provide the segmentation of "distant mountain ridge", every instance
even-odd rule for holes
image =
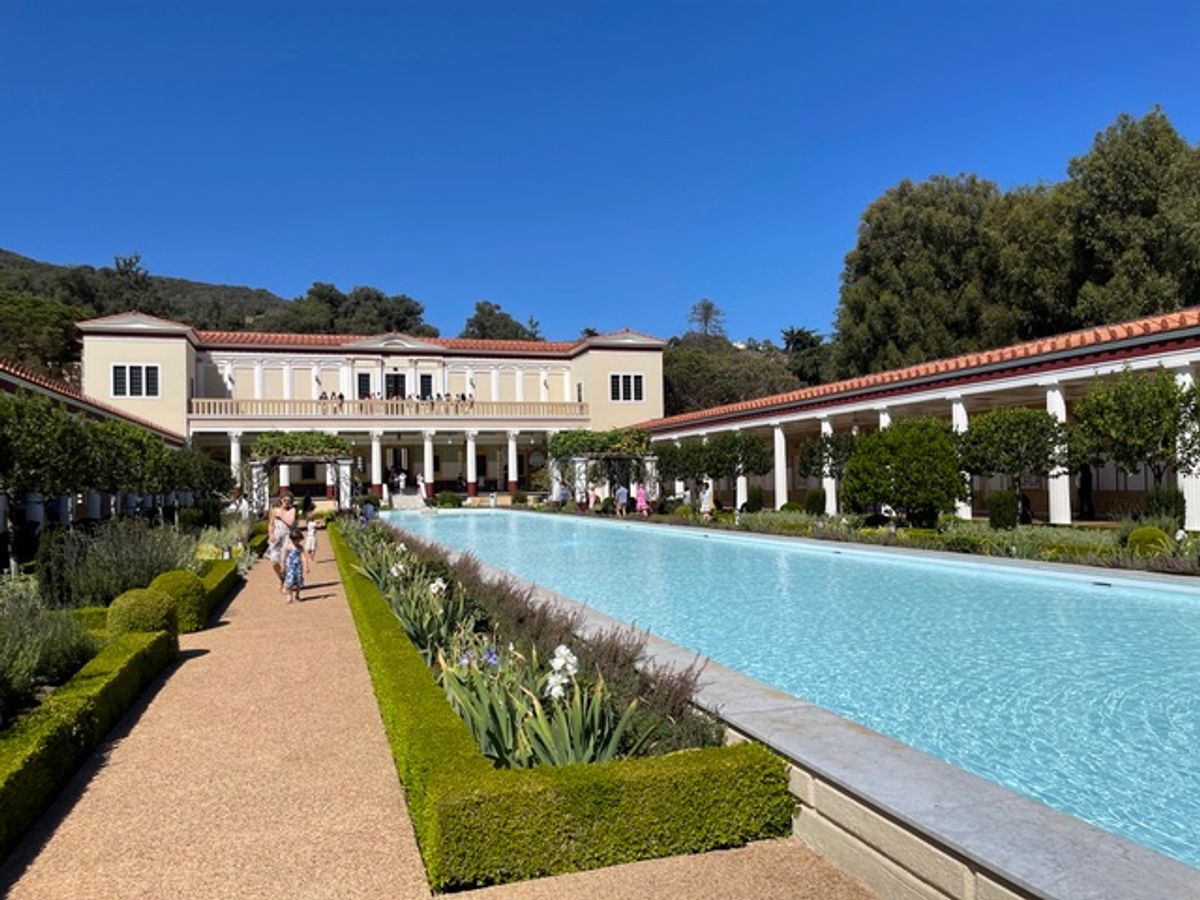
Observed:
[[[150,302],[146,311],[207,329],[246,330],[267,313],[283,309],[290,302],[266,289],[238,285],[216,284],[169,276],[144,274],[150,289],[145,293]],[[60,265],[37,260],[6,249],[0,249],[0,290],[37,296],[91,309],[97,315],[121,311],[113,306],[123,302],[128,293],[126,284],[111,284],[122,281],[114,268],[83,265]]]

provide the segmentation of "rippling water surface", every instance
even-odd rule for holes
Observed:
[[[545,515],[476,511],[430,515],[392,514],[394,523],[529,579],[1029,796],[1200,868],[1200,589],[1170,588],[1104,574],[1107,588],[1082,577],[862,551],[838,545],[782,544],[750,538]]]

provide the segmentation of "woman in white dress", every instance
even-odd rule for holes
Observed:
[[[280,500],[280,507],[272,508],[268,523],[268,531],[269,537],[267,555],[280,582],[280,589],[283,593],[284,574],[284,561],[289,542],[289,538],[296,521],[296,512],[291,494],[286,494]]]

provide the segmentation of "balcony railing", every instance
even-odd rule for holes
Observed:
[[[517,419],[540,418],[568,418],[587,419],[588,404],[575,402],[412,400],[292,400],[213,398],[195,398],[190,401],[192,416],[220,418],[443,418],[449,417]]]

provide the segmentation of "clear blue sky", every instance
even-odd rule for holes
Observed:
[[[419,298],[443,333],[456,333],[477,299],[493,299],[520,318],[533,314],[549,337],[573,337],[583,325],[677,334],[690,303],[705,295],[726,309],[731,336],[774,337],[787,324],[829,329],[837,300],[839,273],[863,207],[900,178],[973,171],[1007,185],[1062,178],[1066,163],[1122,110],[1140,114],[1159,102],[1189,141],[1200,140],[1200,6],[1032,2],[922,4],[590,2],[584,0],[303,4],[280,2],[82,4],[0,1],[0,247],[56,262],[108,264],[114,255],[140,251],[152,272],[265,287],[285,296],[300,295],[313,280],[372,285]]]

